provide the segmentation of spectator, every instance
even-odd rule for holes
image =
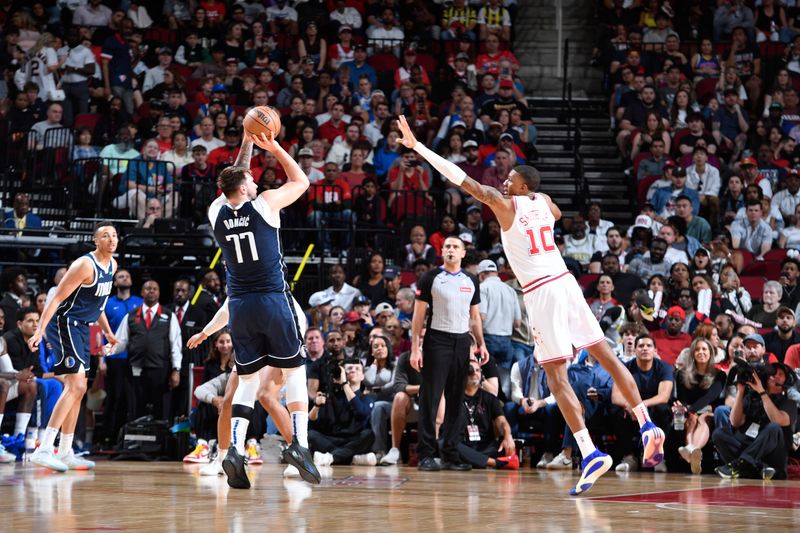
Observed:
[[[21,230],[30,229],[42,229],[42,220],[38,215],[30,211],[30,198],[28,194],[23,192],[19,192],[14,195],[13,204],[13,208],[3,212],[3,227],[8,228],[13,228]]]
[[[653,208],[660,218],[659,221],[663,223],[663,219],[670,217],[675,215],[677,210],[676,204],[678,196],[685,196],[691,200],[693,215],[699,215],[700,199],[697,192],[687,186],[687,173],[685,169],[681,167],[676,167],[672,172],[672,181],[671,185],[657,189],[651,200]]]
[[[89,112],[89,78],[94,76],[96,69],[96,63],[94,55],[90,49],[83,45],[79,37],[78,28],[69,28],[66,38],[69,49],[66,54],[62,68],[61,86],[65,94],[64,123],[68,125],[73,125],[75,115]],[[98,6],[108,11],[110,18],[110,10],[104,6]],[[93,0],[92,4],[99,4],[98,0]]]
[[[487,350],[496,361],[499,366],[510,370],[514,360],[511,338],[514,328],[519,327],[521,319],[521,310],[517,300],[515,291],[507,285],[498,277],[497,266],[493,261],[485,259],[478,266],[478,272],[481,294],[480,311]]]
[[[645,85],[642,90],[639,99],[633,101],[626,107],[619,125],[620,130],[617,136],[617,142],[619,149],[622,153],[627,153],[627,143],[635,128],[645,128],[648,112],[653,112],[664,121],[667,116],[666,111],[658,103],[655,87],[651,85]]]
[[[476,62],[476,68],[479,74],[491,74],[496,78],[501,75],[508,77],[517,72],[520,67],[519,61],[513,53],[508,50],[500,50],[500,38],[495,34],[491,33],[486,36],[484,43],[485,47],[485,53],[478,55]]]
[[[614,284],[611,275],[603,273],[599,276],[597,280],[595,296],[587,298],[587,302],[598,321],[603,317],[607,310],[620,304],[620,302],[614,297]]]
[[[768,281],[764,284],[761,301],[761,304],[754,305],[746,315],[749,319],[761,324],[761,328],[767,328],[772,329],[776,326],[777,316],[781,301],[783,291],[781,285],[776,281]]]
[[[800,343],[800,335],[796,330],[797,324],[794,311],[791,307],[781,306],[776,313],[776,329],[768,333],[764,336],[766,351],[775,355],[778,360],[783,363],[787,352],[790,346]]]
[[[587,234],[587,227],[583,217],[579,215],[572,218],[570,234],[564,236],[564,248],[563,255],[577,261],[585,269],[587,268],[593,255],[603,246],[599,243],[606,240],[596,235]]]
[[[405,39],[404,31],[399,27],[395,25],[395,17],[394,10],[390,7],[386,6],[382,9],[380,21],[376,21],[366,29],[366,35],[369,40],[369,44],[376,53],[381,52],[393,53],[399,56],[400,47]]]
[[[46,389],[44,382],[37,387],[38,378],[35,382],[33,377],[42,378],[43,371],[39,358],[38,350],[31,351],[27,344],[28,339],[32,337],[38,325],[39,319],[39,313],[32,307],[21,308],[15,315],[17,319],[13,326],[9,325],[2,337],[2,350],[0,350],[0,372],[8,377],[17,372],[22,379],[14,379],[7,391],[1,391],[6,396],[1,400],[4,408],[6,402],[14,399],[19,398],[15,421],[15,426],[11,436],[26,435],[33,408],[36,403],[37,395],[37,389],[41,388],[44,394]],[[51,397],[49,405],[51,411],[61,391],[53,389],[51,395],[55,394],[55,398]]]
[[[408,211],[421,211],[416,208],[422,205],[427,197],[419,193],[427,193],[431,182],[431,178],[427,171],[419,162],[415,153],[411,150],[403,148],[397,165],[392,167],[387,176],[387,184],[391,192],[386,206],[393,210],[398,219],[402,219]]]
[[[763,0],[760,6],[757,7],[755,16],[756,42],[760,43],[766,41],[779,42],[781,39],[781,32],[787,25],[786,14],[782,5],[776,5],[775,0]]]
[[[102,47],[102,72],[104,87],[104,96],[109,98],[112,94],[121,98],[126,111],[130,115],[134,114],[133,88],[132,83],[132,66],[131,62],[132,50],[128,41],[133,24],[129,19],[125,19],[119,29],[111,36],[106,39]]]
[[[655,341],[647,332],[636,336],[634,342],[635,358],[625,363],[635,382],[644,403],[647,406],[654,423],[668,431],[671,426],[672,411],[670,405],[674,383],[672,366],[659,358]],[[614,414],[613,422],[618,439],[619,449],[622,459],[616,468],[616,472],[625,472],[638,469],[635,453],[640,441],[636,419],[629,410],[629,406],[622,396],[617,386],[613,385],[611,395],[611,403],[619,408]]]
[[[787,220],[794,215],[797,207],[800,203],[800,177],[796,169],[789,169],[786,175],[784,182],[786,188],[775,193],[772,200],[772,204],[778,207],[783,218]]]
[[[348,312],[352,309],[354,300],[361,296],[361,291],[345,282],[345,272],[344,267],[340,264],[334,264],[329,268],[328,275],[331,285],[321,293],[326,297],[330,297],[333,306],[340,306]]]
[[[343,135],[334,139],[331,147],[326,158],[326,163],[334,162],[340,168],[350,161],[351,153],[355,145],[360,140],[360,129],[358,125],[351,123],[346,126]],[[368,160],[372,158],[367,157]]]
[[[444,8],[442,14],[441,27],[439,39],[447,41],[457,39],[464,36],[471,41],[475,41],[476,37],[475,29],[477,24],[477,13],[473,7],[466,5],[465,0],[454,0],[453,4]]]
[[[742,0],[731,0],[729,3],[721,4],[715,9],[713,20],[714,42],[719,42],[732,36],[738,27],[747,36],[754,36],[755,20],[754,15],[751,9],[745,5]]]
[[[410,352],[404,352],[398,358],[393,378],[393,396],[391,412],[391,447],[387,454],[381,459],[381,464],[396,464],[401,461],[400,450],[401,441],[408,419],[416,413],[415,406],[421,382],[421,375],[410,366]]]
[[[2,299],[0,299],[0,307],[4,317],[8,317],[5,321],[2,333],[5,333],[17,326],[11,317],[16,317],[18,313],[23,307],[24,299],[28,294],[28,272],[22,267],[11,266],[4,269],[0,275],[0,287],[3,291]]]
[[[731,160],[737,160],[740,154],[745,147],[749,126],[747,118],[741,109],[737,90],[727,88],[724,92],[724,105],[719,107],[714,117],[714,129],[712,133],[717,144],[731,154]]]
[[[686,186],[698,193],[700,204],[708,219],[716,225],[719,215],[719,195],[721,186],[719,170],[708,163],[708,152],[706,148],[697,145],[692,152],[693,162],[686,170],[687,177]],[[701,242],[709,242],[702,239]]]
[[[726,376],[724,372],[718,371],[713,364],[716,349],[708,339],[699,336],[691,343],[687,354],[675,376],[677,396],[674,408],[683,411],[686,417],[685,438],[686,444],[678,449],[682,458],[691,465],[691,473],[697,475],[702,473],[702,450],[709,441],[714,410],[724,389]]]
[[[477,21],[480,40],[488,42],[489,35],[495,36],[506,42],[510,41],[511,31],[511,19],[508,10],[502,6],[501,0],[486,0],[486,4],[478,11]]]
[[[751,253],[760,259],[772,246],[772,229],[769,224],[762,219],[762,207],[760,201],[752,199],[747,201],[746,220],[736,219],[731,225],[731,240],[733,248],[745,250]],[[733,260],[739,272],[743,264],[743,259],[740,253],[735,252]]]
[[[368,425],[373,402],[366,398],[362,386],[364,375],[362,363],[357,360],[348,360],[341,367],[341,375],[334,378],[334,383],[341,385],[328,394],[317,392],[313,406],[309,414],[309,421],[313,423],[309,431],[309,440],[310,448],[314,453],[314,461],[317,466],[328,466],[336,464],[376,465],[377,461],[375,454],[369,451],[374,441],[374,435]]]
[[[298,13],[296,9],[290,6],[288,0],[276,0],[275,4],[270,6],[266,10],[266,19],[270,26],[270,32],[277,35],[286,34],[294,36],[298,34]]]
[[[227,126],[224,131],[224,146],[219,147],[211,151],[208,156],[208,162],[215,167],[215,171],[219,172],[226,167],[233,165],[237,158],[239,153],[241,141],[240,136],[240,129],[233,126]],[[256,160],[255,157],[251,162],[251,169]]]
[[[167,218],[171,218],[174,206],[173,191],[173,178],[165,163],[156,160],[159,154],[158,142],[152,138],[144,144],[142,154],[135,159],[129,164],[124,177],[120,184],[120,194],[113,200],[112,205],[118,209],[127,209],[130,215],[140,220],[144,219],[145,206],[147,198],[154,198],[158,196],[166,199],[165,206],[165,213]]]
[[[709,154],[715,154],[717,150],[716,142],[714,138],[711,134],[705,133],[704,128],[704,122],[702,114],[697,112],[693,112],[688,115],[686,120],[688,126],[689,132],[683,136],[678,146],[679,153],[685,156],[692,153],[696,145],[702,141],[705,145],[706,149]]]
[[[29,149],[34,149],[38,151],[45,150],[50,150],[58,148],[65,147],[71,152],[72,140],[72,132],[61,124],[63,113],[63,107],[61,103],[57,102],[52,102],[48,107],[46,120],[35,123],[31,128],[29,136]]]
[[[757,113],[761,91],[761,61],[758,47],[751,42],[752,36],[752,19],[750,19],[749,26],[745,26],[745,21],[732,27],[731,47],[727,55],[726,68],[734,69],[747,90],[751,110]],[[741,0],[734,0],[735,12],[741,9],[750,9],[741,5]],[[715,32],[717,31],[716,14],[715,15]]]
[[[778,282],[782,285],[783,293],[781,300],[782,305],[786,306],[794,310],[800,302],[800,291],[798,291],[798,277],[800,277],[800,260],[792,257],[785,257],[781,263],[781,271]]]
[[[112,17],[112,10],[108,7],[102,4],[102,0],[90,0],[87,4],[81,5],[76,8],[72,17],[72,24],[76,26],[103,27],[110,25]]]
[[[651,277],[656,274],[666,277],[672,264],[665,261],[665,257],[668,247],[668,243],[662,238],[657,237],[651,240],[649,249],[643,256],[634,258],[628,265],[627,273],[637,275],[644,283],[648,282]]]
[[[352,61],[343,62],[340,66],[340,70],[346,66],[350,71],[350,79],[358,80],[363,75],[367,75],[373,88],[378,86],[377,73],[374,68],[366,62],[367,56],[367,48],[362,44],[356,44],[354,48],[354,57]]]
[[[210,153],[217,148],[225,146],[225,142],[214,136],[214,119],[208,116],[201,118],[199,124],[200,136],[194,139],[191,144],[192,149],[196,146],[201,145],[205,147],[208,153]]]
[[[360,13],[356,8],[346,5],[346,0],[336,0],[335,4],[336,8],[330,13],[330,19],[338,23],[339,25],[339,33],[341,34],[344,28],[359,30],[361,29],[363,21]]]
[[[764,195],[771,198],[773,195],[771,182],[761,172],[755,159],[751,157],[745,157],[740,162],[740,168],[743,174],[742,176],[745,186],[753,185],[758,185]]]
[[[651,141],[649,149],[650,157],[646,159],[642,159],[639,163],[637,171],[637,180],[641,181],[645,178],[651,176],[662,176],[664,173],[664,167],[668,164],[674,167],[675,165],[673,161],[665,157],[665,143],[663,139],[656,138]]]
[[[375,437],[372,450],[376,455],[383,456],[389,449],[387,443],[388,432],[391,415],[394,367],[394,356],[390,340],[382,335],[370,336],[369,349],[364,376],[364,390],[376,398],[371,415],[370,425]]]
[[[411,227],[409,234],[409,243],[403,246],[403,253],[400,262],[404,270],[409,270],[417,259],[424,259],[430,263],[435,263],[438,255],[434,247],[426,242],[427,238],[424,226],[418,224]]]
[[[676,207],[676,216],[685,222],[686,230],[686,236],[695,239],[701,243],[709,243],[712,237],[710,224],[707,220],[699,216],[695,216],[692,212],[692,203],[690,198],[685,195],[677,196],[675,203]]]
[[[308,217],[309,223],[319,230],[319,242],[323,244],[324,249],[330,251],[332,244],[331,233],[326,229],[331,222],[340,223],[338,227],[343,227],[347,229],[342,236],[342,245],[345,249],[349,246],[350,232],[352,221],[352,193],[348,183],[339,177],[339,166],[334,162],[326,162],[325,167],[325,179],[314,186],[309,194],[309,210]]]
[[[672,366],[674,366],[681,351],[689,346],[692,341],[691,335],[682,332],[686,318],[686,312],[680,307],[676,305],[668,309],[664,321],[666,325],[665,329],[660,329],[652,334],[654,340],[658,349],[658,354],[662,361]]]
[[[730,414],[730,430],[718,427],[713,434],[713,443],[725,464],[715,469],[722,478],[743,478],[786,479],[787,457],[792,448],[792,434],[797,415],[797,404],[786,396],[785,383],[794,383],[794,376],[789,368],[778,363],[769,365],[760,377],[756,372],[747,384],[737,382],[735,399]],[[766,381],[766,386],[762,381],[762,375]]]
[[[329,145],[333,145],[337,137],[344,137],[346,131],[347,123],[343,120],[344,114],[344,104],[337,102],[332,106],[329,120],[321,124],[319,130],[319,135],[322,140],[326,141]]]
[[[158,49],[158,64],[147,70],[142,87],[142,92],[145,93],[159,84],[164,82],[164,73],[171,66],[173,59],[173,52],[171,48],[165,46]]]

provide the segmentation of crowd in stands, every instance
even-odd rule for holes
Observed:
[[[481,312],[491,362],[474,366],[465,387],[468,403],[483,402],[476,441],[465,434],[463,456],[475,467],[499,467],[497,449],[513,447],[512,436],[534,446],[533,466],[572,469],[576,447],[538,365],[520,288],[504,257],[499,225],[479,203],[446,185],[416,154],[399,148],[394,115],[405,113],[421,138],[482,183],[500,186],[514,165],[531,160],[536,136],[510,47],[514,6],[504,2],[311,2],[239,3],[170,1],[161,7],[142,4],[129,11],[114,11],[93,0],[75,11],[10,12],[4,26],[7,72],[23,71],[7,89],[11,105],[5,116],[12,138],[29,150],[48,149],[48,129],[70,127],[91,109],[104,119],[68,138],[73,160],[106,157],[96,176],[84,175],[92,193],[141,221],[178,214],[201,221],[211,192],[200,186],[237,157],[243,112],[251,105],[274,105],[283,112],[282,140],[314,183],[298,220],[318,229],[317,244],[329,250],[377,244],[365,236],[327,231],[341,222],[361,228],[400,227],[404,246],[365,255],[357,276],[338,263],[327,270],[330,286],[302,302],[311,326],[306,333],[312,447],[320,464],[394,464],[414,457],[407,447],[421,377],[409,366],[409,333],[416,279],[439,262],[444,238],[458,235],[468,247],[463,266],[481,279]],[[654,419],[670,434],[669,469],[700,472],[722,462],[728,474],[786,477],[800,395],[793,375],[800,362],[796,317],[800,305],[797,208],[800,180],[793,169],[798,99],[792,82],[798,59],[780,40],[792,40],[794,12],[766,0],[754,12],[739,0],[719,3],[617,2],[603,3],[596,59],[606,67],[610,110],[620,153],[630,164],[631,189],[640,193],[640,208],[627,231],[603,218],[602,205],[589,203],[584,213],[559,221],[555,238],[570,270],[578,277],[609,342],[632,373]],[[225,296],[218,272],[178,281],[162,299],[157,280],[137,279],[121,270],[107,311],[113,327],[128,331],[127,350],[99,362],[94,390],[105,380],[104,430],[110,443],[125,421],[146,412],[165,419],[188,413],[188,364],[203,365],[203,383],[194,393],[199,403],[192,416],[199,443],[190,460],[207,460],[217,414],[224,408],[222,377],[233,362],[230,334],[221,331],[197,352],[187,352],[185,340],[209,320]],[[577,354],[568,372],[589,424],[622,471],[638,469],[636,425],[609,376],[585,352]],[[23,336],[36,313],[23,270],[5,269],[2,284],[7,350],[17,372],[32,366],[38,380],[48,381],[46,346],[39,357],[11,354],[11,336]],[[33,81],[34,54],[52,72],[79,73],[85,87],[49,87]],[[268,154],[256,154],[252,171],[262,188],[282,183],[282,171]],[[32,205],[22,193],[7,218],[23,229]],[[761,367],[747,387],[734,380],[745,361]],[[152,311],[160,319],[155,333],[140,325]],[[193,283],[203,287],[197,305],[187,301]],[[157,350],[135,335],[161,335]],[[56,393],[42,385],[37,392],[43,402]],[[85,88],[91,101],[74,95]]]

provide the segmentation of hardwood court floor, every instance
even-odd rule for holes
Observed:
[[[620,477],[611,471],[587,496],[573,499],[566,494],[577,475],[564,472],[543,472],[526,469],[516,472],[487,471],[423,473],[411,468],[342,467],[326,468],[320,487],[282,478],[282,466],[270,464],[250,468],[253,486],[249,491],[229,489],[223,477],[206,479],[197,475],[198,466],[170,463],[99,462],[95,472],[56,474],[29,465],[0,465],[0,531],[19,532],[118,531],[179,532],[307,532],[399,532],[646,531],[680,531],[684,533],[797,530],[800,519],[800,482],[724,481],[713,476],[693,477],[687,475],[640,473]]]

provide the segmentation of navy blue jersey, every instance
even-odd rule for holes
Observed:
[[[107,271],[103,269],[92,253],[84,255],[92,262],[95,271],[94,282],[89,285],[81,285],[72,292],[62,303],[56,311],[56,316],[68,318],[78,321],[89,323],[97,321],[105,306],[113,285],[114,261],[110,260]]]
[[[217,241],[222,250],[226,266],[228,296],[240,296],[256,292],[283,292],[289,289],[285,280],[286,268],[283,258],[279,232],[280,220],[278,212],[273,212],[266,201],[260,196],[254,200],[245,202],[235,208],[228,203],[223,195],[214,201],[209,209],[209,218]]]

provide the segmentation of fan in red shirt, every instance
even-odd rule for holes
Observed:
[[[232,165],[238,156],[240,147],[240,133],[238,129],[234,127],[225,128],[224,137],[225,146],[217,148],[211,151],[208,157],[208,162],[213,165],[219,171],[228,166]]]
[[[426,194],[420,194],[429,190],[430,177],[425,169],[421,167],[415,152],[411,150],[403,149],[397,165],[393,166],[388,173],[388,182],[389,188],[392,192],[388,201],[388,206],[393,212],[395,220],[400,221],[408,214],[422,215],[427,207],[432,206]]]
[[[656,343],[657,352],[661,360],[673,366],[682,350],[690,345],[692,340],[691,336],[681,331],[686,318],[686,313],[680,306],[673,306],[668,309],[665,320],[666,328],[653,332],[652,336]]]
[[[339,176],[339,166],[332,162],[327,162],[325,166],[324,179],[310,186],[308,193],[309,210],[308,217],[309,222],[319,229],[318,242],[323,245],[324,250],[330,251],[332,245],[331,232],[325,230],[329,226],[343,228],[352,223],[352,193],[349,184]],[[342,248],[348,248],[350,243],[350,231],[341,232]]]
[[[486,52],[477,56],[476,67],[479,73],[491,73],[496,77],[501,74],[501,62],[507,60],[510,64],[511,71],[516,72],[520,67],[520,63],[513,53],[507,50],[500,51],[499,46],[500,42],[498,37],[494,35],[489,35],[485,40]],[[508,75],[513,74],[509,72],[503,74]]]
[[[331,107],[331,116],[330,120],[322,124],[319,129],[319,136],[326,141],[330,145],[332,145],[337,136],[344,136],[347,124],[341,119],[344,115],[344,107],[342,103],[338,102]]]

